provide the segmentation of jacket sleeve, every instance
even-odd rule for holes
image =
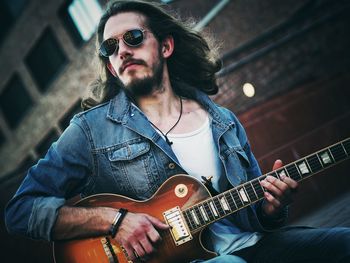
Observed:
[[[44,158],[39,160],[37,164],[30,168],[25,178],[14,196],[9,202],[5,210],[5,221],[7,229],[10,233],[23,235],[35,239],[51,240],[51,232],[56,220],[58,209],[65,204],[66,200],[80,193],[87,180],[89,173],[91,173],[91,151],[87,137],[81,128],[78,121],[72,121],[68,128],[64,132],[56,142],[52,144]]]

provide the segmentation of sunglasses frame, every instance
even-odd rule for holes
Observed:
[[[145,34],[146,30],[142,28],[135,28],[126,31],[122,34],[116,37],[112,37],[107,39],[102,42],[99,48],[99,52],[101,56],[106,57],[112,56],[119,48],[119,43],[121,38],[124,43],[125,44],[130,47],[135,47],[139,46],[143,43],[145,38]],[[127,42],[124,37],[126,34],[131,32],[137,30],[140,32],[141,32],[142,38],[142,39],[139,44],[134,45]],[[116,41],[114,43],[115,47],[113,53],[112,53],[109,55],[102,51],[102,47],[107,41],[111,41],[112,40]],[[107,49],[105,48],[104,48],[105,50]]]

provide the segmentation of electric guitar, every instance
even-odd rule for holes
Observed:
[[[99,194],[88,197],[77,202],[75,206],[87,206],[91,207],[102,206],[118,208],[123,207],[134,213],[146,213],[165,222],[170,226],[169,230],[161,232],[162,240],[156,247],[157,251],[147,262],[152,263],[172,263],[189,262],[195,259],[210,259],[217,254],[208,250],[202,245],[201,238],[202,231],[206,226],[264,198],[264,189],[259,182],[269,175],[279,178],[284,174],[297,181],[300,181],[349,158],[350,154],[350,137],[344,140],[266,174],[212,197],[206,187],[196,179],[187,175],[176,175],[166,180],[153,196],[149,200],[139,201],[113,194]],[[54,258],[56,263],[131,263],[124,248],[113,239],[107,236],[55,242],[53,246]]]

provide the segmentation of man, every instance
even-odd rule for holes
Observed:
[[[169,230],[169,226],[159,219],[146,214],[107,207],[73,207],[66,204],[66,200],[78,194],[82,197],[98,193],[114,193],[141,200],[150,198],[166,179],[174,175],[187,173],[201,180],[203,176],[213,176],[208,185],[216,191],[221,192],[260,175],[260,170],[252,153],[244,131],[237,119],[231,112],[214,104],[205,94],[216,94],[215,73],[221,68],[219,63],[204,37],[165,12],[155,4],[135,1],[117,1],[110,4],[99,24],[97,38],[100,58],[104,72],[101,76],[102,84],[93,90],[99,97],[84,101],[84,105],[89,107],[97,105],[73,118],[70,125],[57,142],[52,145],[44,159],[30,169],[27,176],[14,197],[8,204],[6,212],[6,223],[10,232],[23,234],[36,239],[56,240],[109,235],[116,239],[124,248],[131,261],[137,258],[145,260],[157,253],[156,248],[161,241],[161,233]],[[324,229],[298,228],[277,230],[286,219],[287,207],[298,184],[288,176],[280,179],[269,176],[260,183],[265,190],[265,199],[209,226],[204,239],[205,245],[220,255],[206,262],[346,262],[349,258],[349,229]],[[282,164],[278,159],[272,169],[280,168]]]

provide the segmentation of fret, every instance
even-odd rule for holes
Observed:
[[[323,168],[322,164],[319,159],[317,155],[318,154],[314,154],[306,158],[307,161],[312,172],[315,173],[322,170]]]
[[[260,185],[263,191],[264,192],[266,192],[268,190],[260,184],[260,182],[266,179],[266,178],[265,174],[264,176],[261,176],[258,178],[259,182]],[[263,197],[264,195],[264,194],[263,192]]]
[[[281,179],[279,175],[276,171],[273,171],[271,172],[267,175],[274,177],[278,179]]]
[[[241,200],[237,191],[237,189],[231,189],[234,191],[231,191],[231,194],[238,208],[244,207],[243,206],[243,202]]]
[[[213,197],[214,204],[217,209],[218,212],[220,217],[223,217],[225,214],[225,212],[221,205],[220,201],[218,197],[219,196],[214,196],[216,197]]]
[[[265,179],[267,176],[270,176],[280,179],[280,175],[275,171],[273,171],[269,172],[269,173],[265,175]]]
[[[285,166],[287,171],[290,176],[290,178],[291,178],[297,181],[297,180],[302,179],[302,177],[297,168],[295,164],[293,163],[291,164],[290,164],[286,166]]]
[[[199,219],[198,219],[194,209],[190,209],[190,213],[193,219],[194,219],[194,223],[196,226],[200,226],[201,225]]]
[[[201,213],[198,206],[194,206],[194,209],[193,209],[195,213],[195,214],[197,217],[201,226],[205,224],[205,221],[202,214]]]
[[[210,207],[209,203],[208,202],[204,202],[204,207],[207,214],[211,222],[212,221],[215,219],[213,212]]]
[[[301,160],[297,162],[296,161],[296,165],[299,171],[302,178],[309,176],[311,173],[311,169],[308,163],[307,163],[306,159],[303,159]]]
[[[321,162],[323,167],[326,167],[332,164],[333,162],[333,161],[332,157],[329,152],[328,149],[326,150],[324,150],[317,153],[317,155],[319,158]]]
[[[243,203],[245,204],[251,202],[248,195],[247,194],[246,190],[244,186],[239,186],[241,187],[237,188],[237,190],[240,196]]]
[[[234,200],[229,192],[226,192],[225,195],[226,200],[227,200],[229,205],[230,205],[231,210],[233,211],[237,210],[238,206],[237,208],[237,205],[236,205]]]
[[[196,229],[197,227],[197,226],[194,214],[192,213],[192,209],[188,209],[188,217],[190,218],[190,222],[192,227],[192,229]]]
[[[183,214],[188,226],[190,229],[191,230],[195,229],[194,221],[193,220],[190,214],[190,211],[189,210],[185,210],[184,212],[183,210]]]
[[[205,222],[208,222],[209,220],[209,219],[203,205],[201,205],[200,204],[199,209],[201,213],[203,218],[204,218]]]
[[[254,181],[251,181],[256,194],[257,194],[258,199],[259,198],[263,198],[264,196],[264,192],[263,188],[260,183],[259,178],[256,179],[252,180]]]
[[[319,155],[316,153],[317,159],[318,157],[320,164],[321,162],[322,168],[323,170],[325,168],[323,163]]]
[[[252,182],[253,181],[249,181],[249,182],[254,194],[254,199],[257,200],[259,199],[259,197],[256,191]]]
[[[349,156],[349,154],[346,149],[343,142],[342,142],[339,144],[343,147],[342,148],[347,156]]]
[[[216,218],[220,216],[219,215],[215,205],[213,201],[210,201],[209,203],[211,210],[212,208],[213,213]]]
[[[341,144],[337,144],[335,145],[330,147],[329,149],[336,163],[337,162],[343,160],[343,159],[347,158],[347,155],[344,149]]]
[[[278,178],[286,177],[290,177],[290,175],[289,175],[287,170],[283,167],[281,168],[280,168],[277,170],[276,171],[277,175],[278,173]]]
[[[350,138],[342,142],[342,144],[344,148],[347,153],[348,157],[350,154]]]
[[[229,191],[229,193],[234,203],[236,208],[239,209],[240,207],[236,202],[233,195],[233,192],[237,190],[235,189],[233,189]]]
[[[335,161],[335,159],[329,148],[328,147],[327,151],[331,157],[331,158],[333,161],[334,163]]]
[[[247,182],[249,183],[244,184],[245,189],[250,200],[253,202],[257,200],[258,200],[258,198],[252,185],[251,182]]]
[[[228,202],[225,197],[224,194],[222,194],[218,196],[219,199],[222,207],[225,212],[231,212],[231,209],[228,203]]]

